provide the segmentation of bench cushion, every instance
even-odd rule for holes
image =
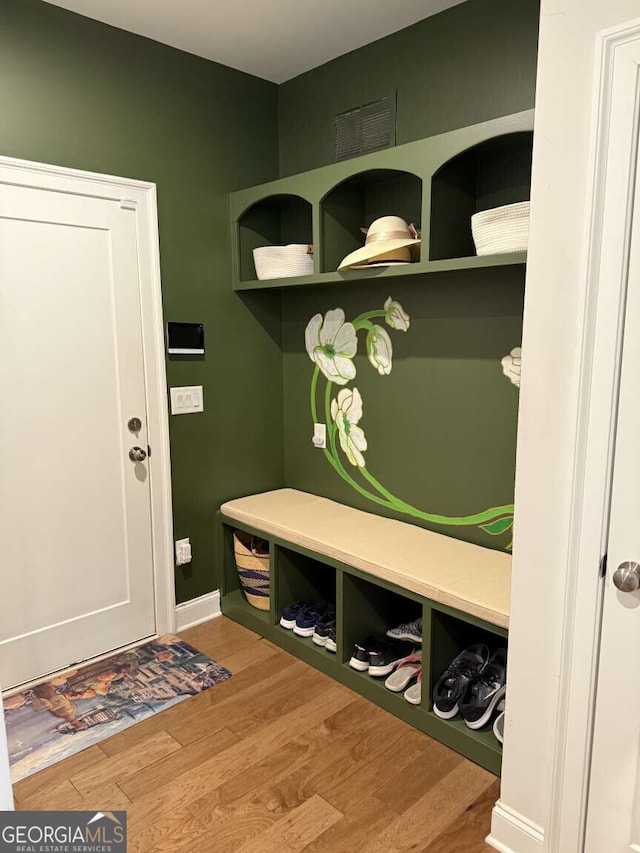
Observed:
[[[282,489],[229,501],[221,506],[221,512],[225,518],[248,526],[341,562],[437,602],[447,605],[501,627],[508,627],[511,559],[509,555],[426,530],[409,523],[389,519],[349,507],[325,498],[292,489]]]

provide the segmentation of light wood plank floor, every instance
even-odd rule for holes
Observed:
[[[180,635],[232,671],[233,678],[212,689],[18,783],[14,790],[18,809],[127,809],[130,853],[233,853],[401,853],[489,853],[483,841],[489,829],[490,811],[499,794],[499,781],[489,773],[223,616]]]

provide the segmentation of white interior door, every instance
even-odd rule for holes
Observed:
[[[622,192],[608,201],[613,205],[608,221],[620,223],[611,240],[604,242],[603,269],[606,274],[609,251],[619,251],[615,244],[624,245],[623,277],[627,280],[617,425],[615,431],[615,445],[608,544],[607,574],[604,590],[600,657],[598,671],[585,847],[586,853],[620,853],[640,850],[640,385],[640,192],[638,146],[640,131],[640,38],[625,46],[615,69],[611,115],[613,148],[620,144],[618,156],[612,159],[608,181],[616,181],[616,171],[625,170],[630,191],[628,201]]]
[[[132,446],[147,451],[147,433],[137,239],[135,212],[114,199],[101,197],[89,182],[79,192],[77,180],[51,187],[30,176],[30,185],[0,181],[0,347],[0,539],[3,545],[3,568],[0,578],[0,677],[5,689],[155,633],[152,541],[148,460],[135,462],[128,457]],[[137,433],[127,427],[131,417],[141,420]]]

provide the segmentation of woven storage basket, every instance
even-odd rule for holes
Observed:
[[[270,246],[257,248],[253,250],[254,261],[257,277],[261,280],[310,275],[314,272],[313,265],[313,247],[307,244],[292,244],[283,246]]]
[[[269,610],[270,604],[270,563],[268,545],[265,541],[242,531],[235,531],[233,535],[235,561],[243,592],[249,604],[261,610]]]
[[[503,206],[475,214],[471,217],[472,232],[478,256],[523,251],[527,250],[528,242],[530,202],[527,201]]]

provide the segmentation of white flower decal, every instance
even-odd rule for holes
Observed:
[[[520,388],[521,370],[521,347],[517,347],[512,349],[509,354],[502,358],[501,362],[503,373],[516,387]]]
[[[384,305],[385,317],[385,321],[392,329],[406,332],[409,328],[410,324],[410,317],[403,308],[401,304],[393,299],[389,296]]]
[[[357,340],[355,328],[352,323],[345,322],[345,315],[343,309],[337,308],[327,312],[323,320],[322,314],[316,314],[308,323],[305,333],[305,340],[306,348],[310,358],[319,368],[328,380],[339,385],[344,385],[355,377],[356,369],[352,360],[357,350]]]
[[[375,324],[368,333],[366,341],[367,353],[370,362],[380,375],[387,375],[391,372],[393,349],[391,338],[385,329]]]
[[[367,450],[367,442],[362,428],[357,425],[363,414],[362,398],[357,388],[340,390],[336,399],[331,400],[331,416],[337,426],[341,447],[351,464],[357,467],[365,467],[363,452]]]

